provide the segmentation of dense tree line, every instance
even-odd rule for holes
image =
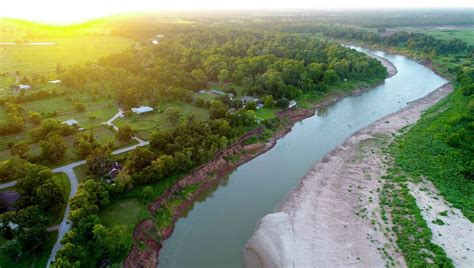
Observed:
[[[253,111],[240,111],[234,114],[227,114],[225,118],[201,122],[191,118],[181,123],[175,128],[171,130],[158,130],[151,135],[150,142],[150,149],[144,148],[136,148],[125,160],[123,166],[113,185],[108,184],[101,180],[90,179],[80,185],[77,193],[70,202],[71,208],[70,220],[75,224],[62,241],[63,245],[56,258],[54,267],[63,267],[68,266],[84,267],[91,263],[115,262],[121,259],[127,250],[122,239],[123,230],[116,228],[107,228],[101,224],[98,214],[99,210],[108,206],[112,198],[118,198],[134,187],[156,183],[184,173],[212,158],[218,151],[226,147],[247,129],[255,126],[254,115]],[[77,140],[81,143],[93,144],[84,146],[90,150],[86,160],[90,173],[100,178],[106,178],[108,172],[116,160],[111,154],[110,148],[106,146],[96,145],[94,140],[87,133]],[[143,194],[147,195],[146,190]]]
[[[35,165],[21,159],[15,158],[0,163],[0,174],[2,179],[11,180],[17,180],[16,190],[20,195],[19,199],[13,204],[16,210],[4,213],[0,215],[0,231],[5,243],[3,246],[6,254],[13,260],[17,260],[21,258],[36,256],[42,252],[45,248],[48,237],[46,228],[52,224],[47,216],[54,211],[59,211],[59,207],[64,206],[65,200],[63,191],[54,179],[54,175],[51,170],[43,166]]]
[[[359,40],[375,44],[381,44],[389,46],[397,46],[406,47],[412,50],[417,51],[434,54],[453,54],[462,53],[468,51],[473,51],[473,47],[468,45],[467,43],[459,39],[444,40],[436,38],[428,34],[399,31],[385,36],[378,33],[365,30],[348,27],[338,26],[329,26],[305,24],[288,26],[287,30],[291,31],[317,33],[323,33],[325,36],[335,38],[353,40]]]
[[[60,78],[68,86],[82,88],[90,81],[101,83],[108,82],[102,86],[115,89],[118,102],[127,109],[147,100],[153,102],[172,99],[191,103],[193,99],[192,92],[203,88],[208,82],[215,81],[240,85],[244,88],[243,94],[256,95],[270,95],[277,99],[283,98],[294,99],[307,92],[324,92],[331,86],[345,80],[362,81],[381,79],[386,76],[386,71],[379,62],[353,50],[334,44],[299,35],[289,34],[260,30],[240,30],[225,28],[218,30],[200,26],[193,30],[187,29],[176,33],[158,46],[146,45],[100,59],[97,64],[71,68],[61,73]]]

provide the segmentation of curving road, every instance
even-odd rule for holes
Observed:
[[[48,260],[47,267],[50,267],[51,262],[53,262],[57,253],[61,247],[61,241],[64,236],[72,227],[72,223],[68,219],[70,211],[70,206],[68,201],[64,215],[63,219],[59,226],[58,231],[58,237]],[[70,181],[71,188],[68,199],[70,199],[76,194],[78,187],[79,183],[76,175],[73,168],[86,164],[86,160],[82,160],[60,167],[51,170],[55,173],[65,173]],[[113,151],[111,155],[116,155],[131,151],[138,147],[150,145],[148,141],[141,141],[140,143]]]
[[[10,181],[12,182],[3,183],[5,184],[0,184],[0,190],[7,188],[9,188],[15,186],[17,183],[17,181]]]

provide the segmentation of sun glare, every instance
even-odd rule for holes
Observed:
[[[418,1],[406,0],[400,0],[392,3],[376,0],[362,0],[357,2],[349,0],[335,0],[329,1],[313,0],[315,1],[303,0],[286,1],[278,0],[262,0],[258,1],[252,0],[228,1],[206,0],[194,1],[196,0],[178,0],[172,1],[150,0],[70,0],[66,1],[62,0],[17,0],[4,3],[0,12],[0,17],[11,17],[50,23],[63,24],[78,22],[119,13],[130,12],[169,10],[180,11],[184,10],[188,11],[199,10],[225,10],[272,9],[322,9],[333,8],[342,9],[346,8],[353,9],[411,7],[421,7],[425,6],[434,7],[474,7],[473,1],[467,0],[453,0],[448,2],[443,0],[422,0]]]

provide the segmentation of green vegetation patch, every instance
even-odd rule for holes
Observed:
[[[406,182],[406,176],[402,175],[399,170],[389,170],[389,175],[385,177],[385,182],[382,190],[380,194],[380,201],[383,221],[387,221],[387,212],[391,214],[393,225],[392,231],[396,234],[396,243],[401,250],[408,267],[454,267],[451,260],[447,256],[445,251],[439,246],[431,242],[433,235],[426,222],[421,215],[421,211],[417,206],[415,198],[411,195]]]
[[[78,37],[35,39],[28,40],[28,42],[53,42],[53,45],[17,45],[1,46],[0,53],[0,73],[21,71],[22,74],[45,73],[55,71],[57,64],[67,66],[86,63],[95,60],[100,57],[129,48],[134,43],[129,39],[120,37],[106,36],[82,36]]]
[[[468,178],[469,160],[472,156],[472,146],[474,142],[474,136],[472,126],[472,116],[467,109],[469,98],[465,98],[459,87],[455,92],[426,112],[414,127],[409,130],[407,134],[403,135],[392,148],[396,165],[413,177],[425,176],[430,179],[446,200],[461,210],[468,219],[474,222],[474,181]]]

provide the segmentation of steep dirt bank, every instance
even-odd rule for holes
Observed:
[[[423,111],[453,91],[451,85],[446,84],[423,98],[411,103],[404,109],[383,118],[356,133],[316,164],[312,169],[300,182],[298,186],[281,206],[279,212],[262,217],[254,234],[244,249],[244,260],[247,267],[380,267],[386,266],[390,257],[396,262],[396,266],[405,267],[404,260],[394,243],[393,234],[385,232],[387,226],[381,219],[378,191],[382,185],[381,177],[385,174],[386,168],[381,150],[394,139],[392,135],[403,127],[415,123]]]
[[[298,109],[294,110],[290,109],[279,112],[278,115],[285,123],[285,127],[276,133],[265,143],[245,145],[245,142],[249,139],[260,135],[263,130],[261,127],[243,136],[235,143],[219,153],[209,162],[197,168],[189,175],[181,179],[162,195],[148,206],[149,211],[153,214],[177,193],[191,185],[198,185],[198,189],[186,201],[181,203],[173,212],[172,221],[175,222],[189,209],[200,196],[216,186],[224,176],[239,166],[264,153],[274,147],[277,140],[285,136],[291,129],[294,123],[314,115],[316,110],[329,105],[350,94],[340,94],[328,97],[326,100],[314,106],[310,109]],[[162,242],[172,235],[174,226],[169,226],[163,229],[158,229],[152,219],[142,220],[135,228],[133,235],[133,246],[127,258],[124,263],[124,267],[151,267],[155,268],[158,264],[158,260],[159,252],[162,247]],[[380,58],[382,64],[386,67],[390,77],[396,73],[396,68],[388,61]],[[353,91],[352,94],[358,94],[369,89],[361,88]],[[232,157],[239,156],[238,161],[229,161]]]

